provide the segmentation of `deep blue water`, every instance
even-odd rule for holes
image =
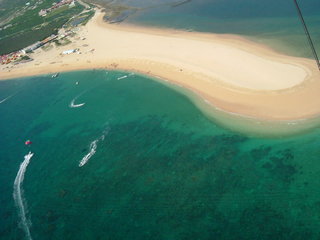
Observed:
[[[33,239],[209,239],[319,239],[320,195],[319,166],[320,142],[320,129],[316,128],[308,133],[284,138],[252,137],[225,129],[201,113],[186,96],[144,76],[135,74],[121,80],[116,79],[130,73],[118,72],[100,71],[62,73],[56,78],[44,76],[4,81],[0,81],[0,100],[13,96],[0,104],[0,193],[0,239],[27,239],[18,205],[13,199],[14,183],[20,165],[29,151],[35,153],[25,171],[24,181],[20,182],[27,225]],[[93,156],[80,168],[80,161],[91,152]],[[86,103],[79,108],[69,108],[73,99],[75,104]],[[28,138],[34,143],[30,147],[23,144]]]

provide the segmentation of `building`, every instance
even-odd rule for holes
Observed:
[[[31,52],[35,50],[41,46],[42,46],[42,45],[40,41],[37,42],[23,49],[25,52]]]
[[[41,41],[41,45],[43,45],[57,38],[58,36],[53,34],[52,35]]]
[[[53,10],[65,5],[69,4],[69,7],[71,7],[75,6],[75,0],[62,0],[59,2],[55,2],[51,4],[53,5],[49,8],[45,9],[40,9],[42,10],[38,12],[39,16],[46,16],[46,14],[47,14]]]
[[[20,59],[24,54],[22,51],[18,51],[16,52],[12,52],[14,53],[7,54],[0,56],[0,64],[8,64],[12,62],[16,62],[15,61]]]
[[[39,10],[39,16],[46,16],[47,12],[47,10],[43,9],[42,8],[40,12]]]

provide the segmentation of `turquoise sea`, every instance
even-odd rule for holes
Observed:
[[[235,131],[243,126],[237,118],[204,114],[199,108],[202,104],[194,100],[194,95],[142,75],[125,72],[98,70],[62,73],[56,79],[48,75],[10,80],[0,82],[0,238],[5,240],[82,239],[138,240],[145,239],[173,240],[206,239],[246,240],[265,239],[320,239],[320,163],[320,129],[317,124],[307,131],[289,136],[273,134],[252,134],[253,125],[245,125],[245,131]],[[270,46],[279,51],[298,56],[312,57],[292,1],[220,0],[199,0],[176,6],[174,0],[114,0],[144,9],[130,16],[125,21],[137,24],[176,28],[197,31],[239,34]],[[320,2],[316,0],[299,1],[316,46],[320,51]],[[24,145],[27,139],[32,141],[31,145]],[[227,123],[229,129],[220,123]]]
[[[150,78],[132,73],[98,70],[62,73],[55,79],[49,75],[4,81],[0,81],[0,205],[0,239],[7,239],[140,239],[235,239],[320,239],[320,178],[320,128],[315,128],[307,133],[293,136],[276,138],[254,137],[228,130],[208,118],[184,95]],[[30,151],[35,154],[29,159],[24,157]],[[33,141],[31,145],[25,146],[26,139]]]

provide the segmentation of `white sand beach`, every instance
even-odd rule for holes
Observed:
[[[139,72],[164,79],[189,89],[199,94],[214,106],[225,111],[266,120],[290,120],[314,117],[320,115],[320,73],[314,61],[307,59],[288,56],[278,53],[267,47],[235,35],[223,35],[204,33],[186,32],[170,29],[159,29],[121,24],[113,25],[103,22],[103,12],[97,11],[95,15],[86,26],[80,27],[77,36],[72,43],[63,47],[56,47],[48,51],[38,50],[31,56],[35,61],[12,66],[0,65],[0,78],[5,79],[74,70],[99,68],[104,69],[119,69]],[[79,47],[81,54],[60,55],[62,51]]]

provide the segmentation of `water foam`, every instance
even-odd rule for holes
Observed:
[[[18,172],[15,179],[13,187],[13,196],[15,203],[17,206],[19,214],[21,221],[21,225],[25,233],[28,240],[32,240],[31,234],[30,232],[28,220],[26,216],[26,211],[24,203],[25,201],[23,195],[23,189],[21,185],[22,185],[24,179],[24,175],[26,171],[28,165],[33,155],[33,153],[29,152],[28,154],[24,156],[24,160],[21,164]]]
[[[97,139],[96,139],[90,143],[89,150],[89,151],[81,160],[79,164],[79,167],[81,167],[85,165],[89,160],[96,152],[97,147],[97,143],[100,141],[104,141],[105,137],[108,133],[109,132],[109,128],[105,129],[107,130],[104,130],[102,135]]]

